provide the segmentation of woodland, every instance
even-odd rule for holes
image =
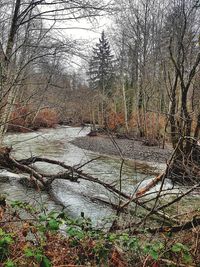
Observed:
[[[113,196],[113,200],[97,199],[93,200],[110,207],[115,213],[107,228],[98,229],[93,226],[92,219],[86,217],[80,211],[80,217],[75,219],[64,212],[64,207],[59,211],[42,210],[39,206],[33,206],[26,202],[16,200],[8,201],[6,196],[0,192],[0,267],[35,266],[45,267],[84,266],[134,266],[138,267],[181,266],[200,266],[200,212],[199,208],[200,178],[200,0],[140,0],[114,0],[108,1],[86,0],[0,0],[0,168],[15,173],[28,175],[25,184],[39,192],[45,191],[55,202],[59,202],[53,192],[53,183],[57,180],[66,180],[77,184],[88,181],[103,188]],[[117,150],[120,163],[119,177],[117,183],[112,183],[85,171],[84,166],[95,162],[95,158],[81,165],[70,165],[53,157],[49,158],[38,155],[19,159],[14,156],[12,146],[5,146],[5,139],[8,133],[30,133],[42,128],[56,128],[59,124],[75,127],[91,127],[90,138],[101,136],[110,139]],[[154,146],[164,149],[167,145],[172,151],[163,169],[153,173],[153,177],[146,184],[133,189],[132,193],[123,189],[123,168],[126,160],[117,144],[116,139],[141,140],[145,146]],[[63,170],[56,173],[46,173],[36,166],[39,162],[49,164],[49,170],[54,166],[58,166]],[[72,29],[76,30],[84,27],[81,23],[89,25],[85,32],[85,37],[81,39],[67,33]],[[88,31],[98,31],[98,37],[93,41],[86,36]],[[170,180],[176,192],[164,189],[166,180]],[[103,30],[98,24],[104,20]],[[152,193],[152,189],[158,186],[158,191]]]

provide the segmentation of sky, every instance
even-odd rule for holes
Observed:
[[[81,52],[87,56],[90,52],[91,51],[93,46],[97,43],[100,37],[103,30],[106,32],[111,23],[109,19],[104,17],[105,18],[101,18],[97,20],[93,23],[91,23],[86,20],[82,20],[79,22],[74,21],[69,24],[69,22],[64,23],[60,23],[54,28],[59,28],[61,29],[56,29],[58,35],[68,38],[72,40],[76,40],[84,43],[85,51]],[[75,55],[72,59],[71,66],[72,71],[77,70],[86,65],[86,62],[80,58],[76,56]]]
[[[86,50],[80,52],[83,53],[87,56],[92,49],[92,48],[98,41],[100,37],[103,30],[106,32],[112,21],[108,18],[110,17],[103,16],[90,20],[92,21],[88,21],[88,19],[80,19],[79,21],[75,20],[53,21],[44,20],[46,25],[48,29],[50,27],[53,25],[53,29],[52,34],[56,37],[54,38],[75,40],[84,44],[84,45],[81,46]],[[86,65],[82,59],[76,56],[75,55],[72,59],[71,66],[72,71],[77,70],[82,66]],[[69,71],[70,66],[67,66],[67,67]],[[45,11],[45,6],[43,10]]]
[[[54,27],[57,31],[62,33],[63,36],[70,37],[73,39],[80,40],[88,40],[92,43],[97,42],[100,36],[102,31],[108,29],[110,22],[109,18],[103,17],[101,17],[90,23],[90,22],[85,19],[83,19],[79,22],[74,21],[70,23],[68,22],[61,23],[57,23]]]
[[[47,26],[47,28],[54,24],[53,28],[60,32],[65,36],[69,36],[73,38],[74,39],[79,39],[84,40],[84,39],[97,41],[103,29],[104,30],[106,31],[106,29],[110,23],[110,21],[109,16],[103,15],[103,14],[99,17],[94,17],[90,18],[90,21],[87,19],[82,18],[78,20],[70,18],[73,16],[73,14],[68,13],[67,15],[64,14],[68,12],[67,10],[62,13],[62,11],[60,12],[54,13],[44,14],[43,18],[45,23]],[[44,12],[51,10],[50,6],[42,6],[41,9]],[[111,0],[103,0],[103,2],[108,4]],[[70,19],[62,20],[62,18],[66,17],[67,19],[68,15]],[[58,21],[54,20],[54,16],[58,17]],[[52,9],[56,8],[55,7],[59,8],[59,4],[58,6],[52,6]],[[74,15],[76,16],[78,16],[78,14]],[[47,20],[50,18],[52,20]]]

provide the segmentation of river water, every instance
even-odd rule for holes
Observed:
[[[27,158],[31,156],[38,156],[51,158],[59,160],[73,166],[80,165],[100,155],[96,153],[81,149],[70,143],[74,138],[84,136],[91,130],[89,128],[69,127],[62,126],[55,129],[43,129],[37,132],[27,133],[8,134],[5,138],[5,145],[13,146],[13,155],[18,159]],[[86,217],[90,217],[95,224],[102,223],[105,217],[105,221],[115,213],[109,206],[105,205],[98,201],[91,201],[91,199],[100,198],[107,201],[111,200],[117,202],[116,197],[107,192],[102,186],[86,181],[81,180],[80,183],[73,183],[69,181],[57,180],[53,183],[53,190],[58,199],[64,204],[66,212],[73,217],[78,217],[83,211]],[[31,189],[28,189],[18,183],[18,179],[16,175],[12,175],[6,174],[4,170],[0,178],[0,192],[7,195],[7,199],[27,201],[42,208],[50,209],[60,209],[60,206],[55,204],[45,192],[37,192]],[[121,165],[121,160],[114,157],[103,156],[83,167],[84,171],[107,182],[113,183],[119,186],[120,169]],[[144,174],[144,168],[136,171],[134,162],[129,161],[124,164],[122,172],[122,189],[127,193],[132,194],[137,183],[151,177],[151,175]],[[42,169],[45,173],[55,173],[63,170],[58,167],[43,163],[38,163],[37,167]],[[10,182],[1,182],[4,175],[10,176]]]

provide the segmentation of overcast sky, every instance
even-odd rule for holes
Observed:
[[[85,19],[81,19],[79,22],[75,21],[71,21],[70,24],[68,20],[63,23],[58,23],[53,27],[56,29],[55,34],[61,37],[62,39],[62,36],[68,38],[79,41],[84,42],[85,46],[85,52],[80,52],[85,54],[86,57],[89,53],[90,49],[92,50],[92,48],[98,41],[100,37],[103,30],[105,30],[106,31],[109,27],[111,23],[110,19],[105,17],[101,17],[92,22],[92,23]],[[73,57],[71,64],[71,71],[76,70],[80,69],[79,68],[87,65],[88,64],[81,59],[82,58],[77,57]],[[82,71],[84,72],[84,68]]]
[[[67,37],[68,36],[72,38],[72,39],[81,40],[90,40],[93,44],[93,42],[97,42],[99,37],[100,37],[102,31],[107,29],[108,28],[110,24],[110,20],[109,19],[105,17],[101,17],[92,22],[90,22],[85,19],[83,19],[78,22],[74,21],[70,22],[67,21],[63,23],[57,23],[54,27],[58,32],[62,33],[62,35]]]
[[[88,19],[80,19],[79,21],[75,20],[66,20],[60,21],[62,20],[53,21],[45,20],[46,27],[48,28],[52,26],[53,29],[52,33],[54,36],[54,38],[63,39],[76,40],[84,43],[81,48],[82,48],[86,49],[82,51],[79,51],[87,56],[92,48],[98,41],[100,37],[103,30],[106,32],[109,27],[112,21],[108,18],[110,17],[102,16],[101,16],[94,19],[93,17],[91,21],[88,21]],[[74,57],[72,58],[73,62],[71,64],[71,71],[79,69],[81,65],[86,65],[86,62],[85,62],[78,57]],[[43,10],[48,9],[44,5]],[[69,72],[69,68],[67,65],[68,70]],[[69,64],[69,60],[67,60],[68,62]]]

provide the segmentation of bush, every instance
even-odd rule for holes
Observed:
[[[126,267],[127,265],[122,253],[117,250],[114,245],[117,235],[109,234],[99,230],[92,229],[91,223],[91,219],[82,218],[74,220],[67,217],[67,216],[64,212],[59,213],[51,211],[50,213],[41,213],[41,211],[34,208],[27,203],[15,201],[10,205],[13,207],[6,208],[0,220],[7,221],[3,227],[0,227],[0,266],[13,266],[11,267],[34,266],[38,267],[41,266],[47,267],[58,266],[94,266],[122,267]],[[15,223],[16,218],[20,218],[20,212],[26,213],[29,218],[34,218],[34,220],[21,220],[21,222]],[[62,228],[65,234],[61,235],[60,226]]]
[[[18,104],[15,107],[14,111],[12,112],[10,122],[9,120],[8,131],[11,132],[29,132],[29,122],[31,114],[31,106],[22,106]]]
[[[31,125],[33,129],[37,129],[42,127],[44,128],[48,128],[55,127],[56,123],[57,125],[59,121],[59,119],[58,115],[55,109],[47,108],[40,110],[36,117],[33,121],[32,125]]]
[[[125,123],[125,122],[123,113],[110,112],[107,119],[108,128],[113,131],[117,131],[126,124]]]
[[[26,106],[24,106],[16,105],[14,110],[12,113],[10,121],[8,127],[8,131],[11,132],[28,132],[31,130],[35,130],[41,128],[41,127],[48,128],[54,127],[59,122],[59,118],[58,114],[56,110],[51,108],[46,108],[42,109],[36,114],[35,110],[30,105]]]
[[[155,140],[159,138],[164,135],[165,126],[166,124],[166,116],[156,113],[152,112],[148,112],[142,117],[142,121],[139,123],[144,126],[145,132],[145,138],[147,138],[149,140]],[[136,130],[133,132],[137,132],[138,124],[138,114],[137,112],[133,112],[129,123],[130,129]]]

